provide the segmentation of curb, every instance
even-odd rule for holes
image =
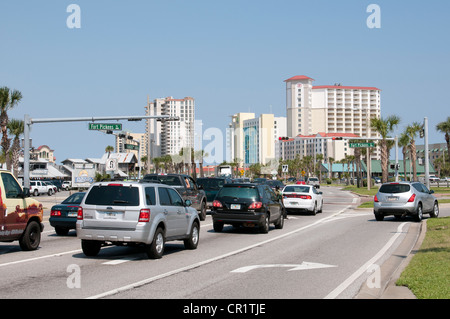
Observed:
[[[375,288],[368,287],[367,282],[363,283],[355,299],[417,299],[415,295],[405,286],[398,286],[395,284],[403,271],[420,248],[426,233],[426,219],[419,223],[411,223],[405,238],[392,254],[380,267],[380,275],[381,275],[379,287]]]

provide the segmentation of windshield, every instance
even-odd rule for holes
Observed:
[[[79,192],[81,193],[77,193],[73,194],[63,201],[62,204],[80,204],[85,194],[85,192]]]
[[[410,189],[410,185],[406,184],[384,184],[386,185],[382,185],[379,190],[380,193],[401,193],[408,192]]]
[[[139,206],[139,191],[138,187],[122,186],[111,186],[99,185],[97,186],[93,186],[89,192],[85,201],[85,204],[96,205],[105,205],[130,206]]]
[[[148,175],[144,177],[145,182],[146,181],[158,181],[163,184],[174,186],[181,186],[180,178],[178,176],[162,175]]]
[[[237,187],[223,187],[219,192],[217,196],[217,198],[231,197],[234,198],[241,198],[250,199],[254,201],[258,201],[259,199],[259,194],[257,189],[253,187],[239,186]]]
[[[310,187],[306,186],[302,186],[298,185],[300,186],[286,186],[283,191],[284,192],[296,192],[305,193],[309,193],[310,189]]]

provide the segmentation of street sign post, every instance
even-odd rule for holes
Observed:
[[[121,131],[122,129],[122,124],[120,123],[89,123],[89,130],[117,130]]]
[[[364,142],[360,143],[349,143],[349,147],[352,148],[369,147],[375,147],[375,143],[371,142]]]

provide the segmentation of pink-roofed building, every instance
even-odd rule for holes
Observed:
[[[338,84],[313,86],[314,79],[304,75],[298,75],[285,80],[286,86],[286,103],[287,125],[287,133],[289,137],[301,135],[315,135],[319,132],[345,134],[354,134],[360,137],[379,137],[378,133],[370,127],[370,118],[379,118],[381,115],[381,89],[371,86],[345,86]],[[379,150],[375,150],[372,159],[379,159]]]

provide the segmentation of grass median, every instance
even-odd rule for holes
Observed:
[[[426,223],[427,231],[423,242],[419,250],[414,256],[409,264],[402,273],[396,284],[400,286],[407,286],[414,294],[419,299],[450,299],[450,217],[443,218],[429,218]]]

